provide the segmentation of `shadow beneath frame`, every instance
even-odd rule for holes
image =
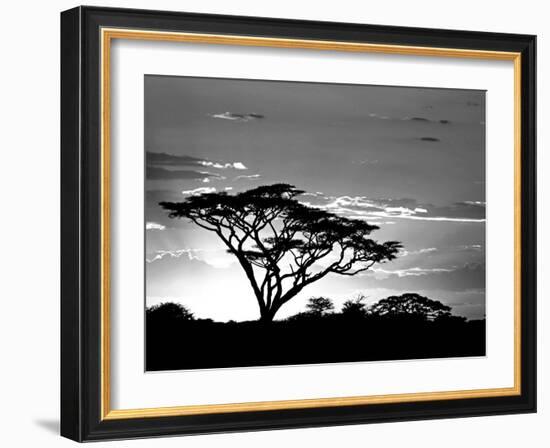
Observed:
[[[36,425],[36,426],[40,427],[46,431],[57,435],[60,431],[60,425],[59,420],[55,419],[37,419],[33,421]]]

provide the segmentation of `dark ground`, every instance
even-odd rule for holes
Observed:
[[[478,356],[485,356],[485,320],[467,321],[454,317],[433,321],[407,317],[346,316],[339,314],[297,316],[292,319],[264,324],[257,321],[221,323],[208,320],[197,320],[177,319],[148,313],[146,332],[146,371],[233,367],[325,363],[342,362]]]

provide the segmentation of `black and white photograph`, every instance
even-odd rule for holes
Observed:
[[[12,228],[25,230],[21,239],[10,231],[6,261],[15,266],[21,257],[21,275],[9,275],[7,332],[28,332],[29,337],[4,338],[17,355],[15,374],[38,371],[38,377],[6,398],[13,415],[7,437],[43,439],[46,432],[79,442],[154,438],[155,443],[176,444],[185,436],[201,445],[207,436],[228,446],[292,445],[310,439],[327,446],[363,444],[434,446],[536,446],[544,431],[540,384],[541,354],[539,291],[545,278],[540,259],[548,242],[536,231],[545,217],[540,194],[548,180],[537,154],[538,77],[543,17],[528,3],[508,10],[477,3],[439,12],[398,0],[385,9],[351,4],[305,6],[296,2],[254,6],[186,4],[183,11],[160,1],[155,10],[96,6],[65,7],[53,25],[33,23],[18,41],[27,42],[36,33],[35,45],[19,51],[22,68],[14,73],[24,81],[7,110],[23,119],[11,140],[21,163],[8,165],[7,210]],[[37,94],[22,98],[20,92],[39,88],[49,99],[39,120],[30,121]],[[31,67],[54,67],[57,87]],[[60,307],[41,299],[50,280]],[[54,38],[55,56],[44,51],[48,36]],[[34,198],[32,214],[45,219],[30,219],[26,197]],[[60,144],[60,158],[46,150]],[[26,419],[23,406],[37,414]],[[53,193],[46,187],[58,178]],[[21,241],[34,241],[25,251]]]
[[[145,110],[145,255],[146,371],[486,356],[485,325],[485,91],[435,88],[145,75],[144,80]]]

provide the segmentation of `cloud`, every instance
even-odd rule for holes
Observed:
[[[179,259],[183,257],[191,261],[199,261],[211,267],[219,269],[224,269],[237,263],[232,255],[228,254],[226,250],[191,248],[186,249],[162,250],[158,250],[151,254],[147,254],[146,258],[146,262],[150,264],[164,259],[163,263],[167,261],[167,259]]]
[[[185,190],[181,192],[183,195],[187,195],[198,196],[198,195],[212,193],[216,192],[216,188],[214,187],[200,187],[195,189],[189,190]]]
[[[170,170],[158,167],[146,166],[146,176],[148,180],[201,180],[205,177],[205,173],[200,172],[196,171],[186,170]],[[216,175],[211,175],[214,177]]]
[[[439,249],[432,247],[429,248],[423,248],[416,250],[409,251],[405,250],[402,250],[399,254],[399,256],[403,257],[405,256],[423,254],[435,252]]]
[[[332,196],[324,196],[310,193],[304,196],[308,199],[300,201],[305,205],[322,209],[348,218],[370,220],[375,221],[390,218],[391,220],[398,219],[450,222],[485,222],[485,203],[481,201],[463,201],[444,206],[437,206],[430,204],[418,204],[416,200],[407,198],[399,199],[373,199],[362,196],[342,196],[338,197]]]
[[[158,250],[148,258],[146,257],[146,263],[152,263],[156,261],[161,260],[165,257],[178,258],[185,254],[190,260],[196,260],[200,259],[196,256],[197,252],[200,252],[200,249],[180,249],[176,250]]]
[[[218,169],[227,169],[231,168],[239,170],[244,170],[248,169],[244,164],[240,162],[228,163],[223,164],[223,163],[218,162],[204,161],[200,161],[200,164],[204,166],[211,167]]]
[[[422,217],[409,215],[397,216],[394,215],[393,217],[414,220],[430,221],[453,222],[485,222],[485,219],[478,219],[462,218],[440,217]]]
[[[264,118],[264,115],[259,114],[255,113],[249,113],[245,114],[228,112],[212,114],[208,114],[212,118],[227,120],[237,122],[247,122],[255,120],[259,120]]]
[[[363,165],[374,165],[379,163],[379,160],[377,159],[374,160],[366,159],[358,162],[360,163],[358,164]],[[354,161],[353,163],[355,163]]]
[[[440,139],[435,137],[431,137],[427,136],[429,137],[420,137],[419,140],[429,142],[439,142],[440,140]]]
[[[368,113],[368,117],[382,120],[403,121],[407,121],[421,123],[427,123],[442,124],[447,125],[451,123],[451,121],[447,119],[433,119],[420,116],[393,117],[385,115],[374,113]]]
[[[225,177],[217,173],[202,171],[197,168],[205,167],[220,170],[226,170],[230,169],[239,170],[244,170],[249,169],[241,162],[224,162],[216,161],[184,155],[176,155],[165,153],[158,153],[147,151],[146,156],[146,171],[147,179],[154,180],[182,180],[184,179],[197,180],[207,183],[212,179],[225,179]]]
[[[485,263],[485,256],[484,251],[481,245],[447,245],[445,241],[440,241],[441,246],[435,247],[428,246],[424,247],[414,246],[413,242],[404,241],[404,248],[399,251],[397,259],[388,264],[375,266],[375,269],[383,268],[383,271],[379,271],[377,278],[385,278],[382,273],[390,274],[392,272],[401,276],[415,276],[438,273],[437,269],[446,269],[440,272],[450,272],[468,264],[473,265]]]
[[[376,118],[384,120],[388,120],[392,118],[386,115],[382,115],[375,113],[370,113],[367,115],[371,118]]]
[[[146,230],[165,230],[166,226],[163,225],[155,222],[147,222],[146,225]]]
[[[413,291],[418,290],[433,290],[464,291],[474,289],[481,289],[485,288],[485,263],[467,263],[463,265],[443,268],[432,268],[412,267],[407,269],[389,270],[376,268],[371,271],[365,271],[362,277],[369,278],[369,285],[379,287],[383,287]]]
[[[234,178],[234,180],[248,179],[253,180],[259,179],[262,176],[259,174],[254,174],[252,175],[240,175]]]
[[[451,123],[451,121],[447,119],[438,119],[440,120],[434,119],[429,119],[424,117],[420,117],[414,116],[415,117],[405,118],[405,120],[421,122],[425,122],[432,123],[442,124],[446,125]]]
[[[414,268],[391,270],[387,270],[379,268],[371,268],[372,272],[385,274],[392,275],[397,275],[398,277],[417,276],[422,276],[434,273],[447,272],[451,272],[455,269],[443,268],[428,268],[412,267]]]
[[[459,250],[466,251],[473,251],[478,252],[483,251],[483,246],[479,244],[473,244],[469,245],[463,245],[458,247]]]
[[[464,201],[463,204],[477,206],[481,206],[485,207],[486,203],[487,202],[481,201]]]
[[[148,151],[146,153],[146,164],[149,166],[197,166],[202,165],[203,159],[190,156],[186,155],[176,155],[165,153],[159,153]]]
[[[191,167],[197,167],[199,166],[210,167],[218,169],[232,169],[244,170],[248,168],[241,162],[232,162],[226,163],[218,161],[213,161],[203,158],[199,158],[186,155],[176,155],[165,153],[159,153],[147,151],[146,156],[146,162],[148,166],[159,166],[182,167],[186,166]]]

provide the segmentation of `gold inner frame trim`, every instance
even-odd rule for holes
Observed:
[[[377,44],[315,40],[271,38],[208,34],[148,31],[133,29],[101,28],[101,222],[101,398],[101,420],[245,412],[392,403],[420,402],[425,401],[512,396],[521,394],[521,197],[521,53],[463,49]],[[514,65],[514,362],[514,387],[465,390],[340,397],[217,404],[127,409],[111,409],[110,326],[110,130],[111,123],[110,110],[110,51],[112,39],[120,39],[266,47],[406,55],[418,56],[449,57],[513,61]]]

